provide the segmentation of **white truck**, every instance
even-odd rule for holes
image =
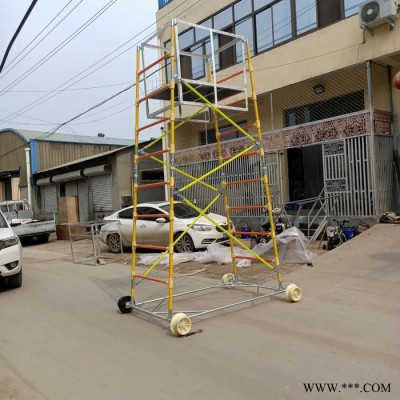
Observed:
[[[56,225],[54,213],[50,212],[38,214],[33,214],[30,206],[27,200],[14,200],[10,201],[0,202],[0,210],[1,210],[16,234],[20,239],[29,238],[36,238],[39,243],[46,243],[51,233],[56,231]]]

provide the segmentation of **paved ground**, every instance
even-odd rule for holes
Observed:
[[[0,399],[12,400],[149,399],[310,399],[398,399],[400,395],[400,354],[399,339],[400,270],[398,241],[400,226],[378,225],[349,242],[317,259],[313,267],[299,267],[284,275],[285,283],[296,282],[305,292],[300,303],[288,304],[281,295],[252,307],[220,312],[195,321],[194,330],[202,328],[203,332],[184,338],[174,338],[165,323],[133,314],[122,315],[117,311],[116,302],[119,297],[129,293],[129,264],[91,265],[72,264],[66,255],[49,245],[25,247],[24,281],[23,288],[11,291],[0,288]],[[202,303],[206,307],[246,296],[243,291],[223,289],[189,299],[189,305]],[[176,281],[176,290],[205,286],[213,281],[204,276],[180,276]],[[303,383],[337,383],[336,393],[307,393]],[[160,292],[159,284],[145,282],[140,293],[141,298],[148,298]],[[387,391],[383,393],[364,393],[371,389]]]
[[[37,249],[60,253],[65,255],[64,260],[72,261],[72,250],[74,255],[75,260],[90,264],[94,264],[93,249],[93,242],[88,239],[80,240],[72,242],[73,249],[71,250],[71,242],[66,240],[57,240],[56,235],[52,234],[47,244],[38,245],[34,242],[28,243],[29,247],[33,246]],[[203,277],[220,280],[224,273],[232,272],[231,264],[226,265],[222,265],[215,263],[204,263],[193,261],[177,264],[173,271],[183,276],[192,276]],[[276,277],[276,273],[272,271],[260,262],[252,261],[251,268],[239,268],[240,277],[242,279],[256,283],[262,284]],[[100,249],[101,260],[107,264],[112,264],[116,263],[120,264],[131,265],[132,254],[129,249],[125,249],[123,254],[113,254],[109,251],[108,246],[99,241],[97,242]],[[287,275],[292,272],[304,268],[310,268],[305,264],[288,264],[282,263],[280,267],[282,274]],[[323,243],[315,242],[308,249],[319,256],[328,253],[323,248]],[[162,253],[156,252],[148,253],[138,251],[137,257],[138,265],[144,265],[140,263],[141,256],[151,255],[156,256]],[[168,265],[159,264],[155,271],[168,271]],[[244,243],[250,245],[249,241]],[[167,262],[167,257],[164,261]]]

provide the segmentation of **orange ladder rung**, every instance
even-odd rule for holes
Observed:
[[[241,184],[253,183],[257,182],[261,182],[264,180],[261,178],[257,178],[259,179],[251,179],[238,181],[234,181],[226,182],[226,184],[227,186]]]
[[[144,72],[148,70],[157,64],[160,63],[170,57],[169,53],[166,54],[157,60],[150,64],[148,66],[141,70],[139,72],[140,75],[144,73]]]
[[[137,159],[140,160],[147,158],[153,157],[158,155],[166,153],[170,151],[169,149],[163,149],[165,150],[161,150],[154,152],[145,154],[145,155],[140,156],[139,155]]]
[[[251,97],[246,97],[248,98],[245,98],[237,100],[233,102],[227,104],[227,106],[233,106],[242,102],[245,102],[246,99],[249,100],[251,100]]]
[[[135,277],[136,278],[140,278],[140,279],[152,281],[165,284],[168,284],[168,281],[166,280],[161,279],[152,277],[150,277],[143,275],[136,274]]]
[[[138,100],[139,102],[140,103],[159,94],[164,92],[165,91],[169,90],[171,88],[167,85],[162,87],[161,88],[150,93],[146,96],[143,97]]]
[[[140,244],[136,244],[136,248],[150,249],[155,250],[159,250],[164,251],[168,249],[168,247],[162,246],[150,245]]]
[[[229,210],[241,210],[258,209],[264,209],[268,208],[264,205],[260,205],[262,206],[231,206],[230,205]]]
[[[139,189],[154,188],[152,187],[164,186],[169,184],[169,182],[165,181],[161,182],[159,182],[147,184],[139,185],[136,187]]]
[[[168,218],[168,214],[138,214],[137,213],[136,218],[144,219],[161,218]]]
[[[235,254],[235,259],[246,259],[256,261],[260,261],[260,259],[255,257],[245,256],[238,256],[240,255],[236,256]],[[267,262],[274,262],[274,259],[267,259],[263,258],[261,259]]]
[[[236,236],[239,235],[253,235],[266,236],[270,236],[271,233],[266,231],[261,232],[249,231],[233,231],[235,232],[231,232],[231,234]]]
[[[218,84],[222,83],[235,77],[244,73],[244,72],[245,71],[241,70],[228,76],[224,78],[217,81]]]
[[[167,121],[170,119],[168,118],[163,118],[147,125],[138,128],[137,131],[140,132],[143,130],[147,129],[154,126]]]

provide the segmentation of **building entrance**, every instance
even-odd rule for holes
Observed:
[[[317,197],[324,187],[322,149],[322,145],[318,144],[319,145],[306,146],[298,148],[287,149],[288,163],[289,191],[290,201],[297,201]]]

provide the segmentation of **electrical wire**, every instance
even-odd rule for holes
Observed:
[[[46,29],[68,6],[72,1],[73,0],[69,0],[67,4],[63,7],[41,31],[29,42],[13,60],[11,60],[4,70],[4,72],[0,77],[0,81],[5,76],[13,69],[29,54],[59,25],[81,2],[76,6],[45,36],[26,54],[13,66],[12,65],[17,58],[40,36]]]
[[[75,82],[60,91],[59,89],[84,73],[88,71],[93,67],[117,51],[122,48],[140,35],[148,30],[156,24],[154,23],[143,29],[143,30],[106,55],[81,72],[48,93],[48,94],[41,97],[33,102],[22,108],[16,112],[26,112],[46,102],[60,93],[64,91],[105,66],[119,57],[124,54],[132,48],[138,45],[142,39],[137,42],[119,54],[103,64],[99,67],[93,71],[87,74],[81,79]],[[186,9],[182,11],[179,15],[186,12],[191,8],[198,4],[202,0],[198,0]],[[7,120],[17,114],[11,114],[6,117],[6,121]],[[47,98],[45,97],[56,91],[59,91],[54,95]],[[179,5],[170,11],[172,14],[179,6]],[[4,121],[5,120],[0,120],[0,123]]]
[[[33,0],[30,6],[24,16],[10,42],[3,57],[2,61],[0,65],[0,74],[2,71],[4,66],[7,59],[9,53],[12,47],[14,42],[18,36],[28,18],[31,13],[37,2],[37,0]]]
[[[66,91],[79,91],[90,90],[95,89],[112,87],[125,85],[134,83],[131,81],[132,82],[127,82],[117,83],[105,85],[101,85],[89,87],[75,88],[63,90]],[[54,91],[52,90],[11,90],[13,91],[9,91],[9,93],[48,93]]]
[[[119,0],[111,0],[98,11],[88,20],[83,24],[65,40],[57,45],[53,50],[31,67],[24,73],[18,78],[12,82],[10,84],[0,91],[0,97],[2,96],[29,76],[52,58],[68,44],[78,36],[85,30],[106,11]]]

